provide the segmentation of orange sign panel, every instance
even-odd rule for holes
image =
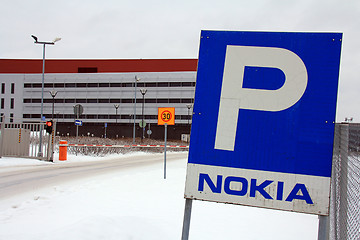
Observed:
[[[175,108],[173,107],[169,107],[165,108],[158,108],[158,125],[164,125],[165,123],[169,125],[174,125],[175,123]]]

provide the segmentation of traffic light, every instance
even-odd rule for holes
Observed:
[[[47,121],[45,125],[45,129],[47,133],[51,134],[52,132],[53,124],[52,120],[48,121]]]

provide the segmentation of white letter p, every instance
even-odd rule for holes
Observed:
[[[243,109],[265,111],[282,111],[292,106],[299,101],[306,89],[308,77],[305,65],[298,55],[288,50],[280,48],[260,47],[238,46],[227,45],[222,85],[215,142],[215,149],[234,151],[235,140],[239,109]],[[281,70],[285,76],[285,82],[281,88],[274,90],[243,88],[243,81],[245,66],[276,68]]]

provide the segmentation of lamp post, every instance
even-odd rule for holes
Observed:
[[[188,119],[189,133],[189,137],[187,139],[187,143],[189,140],[191,131],[190,120],[190,110],[192,106],[192,104],[188,104],[186,105],[188,109]]]
[[[144,139],[145,124],[144,119],[144,104],[145,102],[144,97],[147,91],[147,89],[143,88],[141,89],[140,90],[140,91],[143,97],[142,106],[142,126],[143,130],[142,133],[142,137],[141,142],[143,138]]]
[[[134,81],[135,85],[134,98],[134,116],[133,131],[133,145],[135,144],[136,126],[136,102],[137,86],[137,82],[141,80],[141,79],[136,76],[135,75],[135,79]]]
[[[114,104],[115,109],[116,113],[116,124],[117,122],[117,116],[119,105],[120,104]]]
[[[54,45],[55,43],[56,42],[61,40],[61,38],[56,38],[51,42],[40,42],[36,36],[32,35],[30,36],[36,41],[33,43],[38,44],[42,44],[43,46],[43,55],[42,74],[42,83],[41,102],[41,122],[43,119],[43,106],[44,88],[44,80],[45,62],[45,46],[48,45]],[[42,128],[41,130],[39,146],[39,151],[38,156],[41,157],[42,157]]]
[[[188,109],[188,125],[190,125],[190,110],[192,106],[192,104],[188,104],[186,105]]]
[[[55,100],[54,100],[58,92],[54,90],[52,90],[51,92],[50,90],[50,95],[51,95],[53,99],[52,104],[52,120],[54,120],[54,106]]]

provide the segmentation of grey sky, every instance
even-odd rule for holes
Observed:
[[[42,50],[40,45],[35,45],[30,35],[34,34],[42,41],[51,41],[56,37],[62,37],[61,41],[54,46],[47,47],[46,58],[77,59],[172,58],[198,58],[199,36],[201,30],[268,31],[338,32],[344,33],[342,53],[338,102],[337,121],[342,121],[346,117],[354,117],[354,121],[360,122],[360,102],[357,98],[360,92],[360,83],[357,76],[357,71],[359,67],[360,51],[358,42],[360,37],[360,0],[272,0],[253,0],[249,1],[233,0],[208,0],[204,1],[194,0],[171,1],[155,0],[104,0],[100,1],[88,0],[70,0],[54,1],[34,0],[30,1],[20,0],[0,0],[1,7],[0,12],[1,29],[0,34],[0,58],[42,58]]]

